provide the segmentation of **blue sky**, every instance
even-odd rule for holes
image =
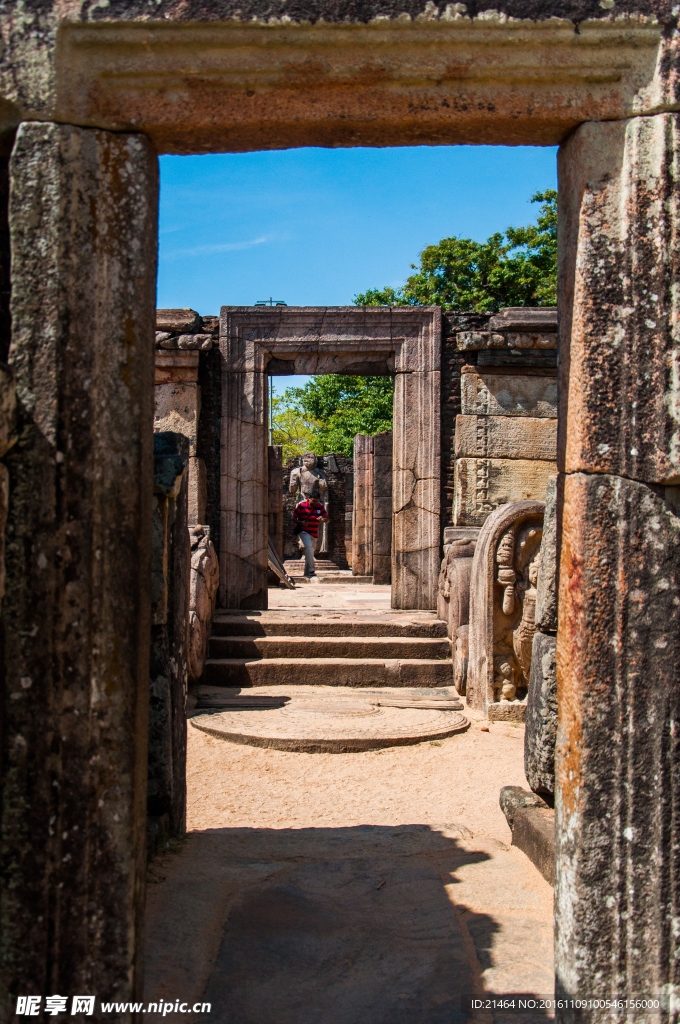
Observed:
[[[351,305],[355,294],[368,288],[402,284],[423,247],[455,233],[481,241],[495,231],[534,221],[537,210],[528,200],[533,192],[556,186],[556,150],[551,148],[462,146],[367,149],[306,149],[185,157],[161,156],[160,251],[158,285],[158,307],[190,307],[205,315],[218,315],[221,304],[246,305],[271,296],[293,305]],[[276,389],[279,394],[287,381],[280,377]]]

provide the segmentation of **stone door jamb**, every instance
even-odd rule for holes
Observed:
[[[279,373],[288,368],[299,373],[394,374],[394,431],[392,607],[435,609],[440,553],[440,396],[441,314],[440,307],[225,307],[221,309],[222,403],[220,517],[220,606],[230,608],[267,608],[267,376],[274,362]]]

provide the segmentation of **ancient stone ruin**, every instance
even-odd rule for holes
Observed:
[[[676,11],[653,0],[505,0],[492,10],[473,3],[8,4],[2,11],[2,500],[7,502],[3,612],[3,743],[2,865],[7,879],[0,920],[5,992],[105,992],[123,1003],[141,991],[152,625],[154,359],[198,422],[195,453],[187,453],[197,525],[207,525],[219,561],[219,606],[227,612],[264,609],[267,601],[266,373],[392,373],[395,378],[392,605],[400,611],[436,608],[445,531],[469,528],[479,533],[474,557],[503,598],[519,583],[536,590],[538,637],[555,634],[559,699],[555,770],[555,954],[557,995],[603,999],[677,993],[680,451],[678,447],[677,301],[679,35]],[[168,322],[165,341],[178,347],[154,349],[159,155],[297,147],[455,144],[560,145],[558,459],[537,443],[524,421],[554,419],[554,375],[542,359],[529,366],[509,335],[551,334],[467,317],[467,325],[433,307],[270,310],[224,306],[217,329],[204,321]],[[515,538],[491,543],[492,519],[504,503],[542,501],[556,462],[557,619],[541,616],[541,568],[536,588]],[[517,622],[504,611],[508,670],[492,664],[486,632],[486,701],[498,675],[516,698],[531,624],[515,593]],[[458,332],[488,336],[489,343],[447,344]],[[574,1019],[568,1006],[556,1011],[559,1024]],[[509,461],[527,464],[514,483]],[[533,360],[551,353],[532,343]]]

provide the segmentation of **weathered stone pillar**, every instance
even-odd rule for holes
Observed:
[[[154,485],[152,531],[152,628],[151,632],[147,823],[148,850],[152,853],[168,835],[181,836],[186,832],[186,703],[188,679],[189,619],[189,596],[191,569],[191,551],[187,517],[190,456],[190,441],[184,434],[169,431],[154,433]]]
[[[225,334],[220,341],[221,349],[227,349],[226,363],[239,369],[223,372],[222,407],[220,578],[220,607],[267,609],[268,480],[266,418],[267,375],[263,370],[250,368],[259,354],[253,351],[254,346],[240,338],[233,339]],[[235,356],[231,348],[239,349]]]
[[[2,893],[0,907],[2,1007],[13,1018],[16,994],[99,994],[126,1001],[139,993],[144,861],[149,648],[153,406],[158,164],[146,138],[48,123],[21,124],[11,160],[12,334],[10,361],[17,376],[18,442],[7,457],[10,481],[2,666],[6,696],[3,715]]]
[[[417,359],[409,359],[408,345],[400,354],[394,386],[393,475],[392,607],[405,609],[436,609],[439,571],[441,559],[440,502],[440,443],[441,431],[440,408],[440,373],[441,319],[436,316],[430,332],[431,337],[429,346],[423,345]]]
[[[354,440],[354,489],[352,535],[353,554],[352,559],[352,573],[356,576],[373,576],[373,436],[358,434]]]
[[[680,730],[680,521],[678,517],[680,389],[678,371],[680,180],[678,153],[680,121],[677,113],[581,126],[560,150],[561,368],[560,468],[565,472],[559,573],[557,802],[556,953],[558,994],[606,998],[636,998],[679,990],[680,964],[677,954],[680,913]],[[582,1012],[578,1021],[600,1020],[602,1011]],[[624,1010],[607,1015],[612,1022],[627,1019]],[[639,1020],[669,1020],[642,1013]],[[558,1020],[572,1020],[570,1013],[558,1011]]]
[[[373,581],[376,586],[391,583],[392,539],[392,492],[393,470],[393,434],[391,430],[374,436],[373,444]]]
[[[272,542],[282,562],[284,557],[283,552],[283,470],[282,445],[268,445],[268,537]]]

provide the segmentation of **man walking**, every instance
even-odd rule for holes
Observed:
[[[328,513],[323,502],[313,498],[307,498],[298,504],[292,514],[296,522],[296,532],[304,547],[305,557],[304,577],[309,579],[311,583],[320,583],[315,570],[314,543],[318,536],[319,522],[328,520]]]

